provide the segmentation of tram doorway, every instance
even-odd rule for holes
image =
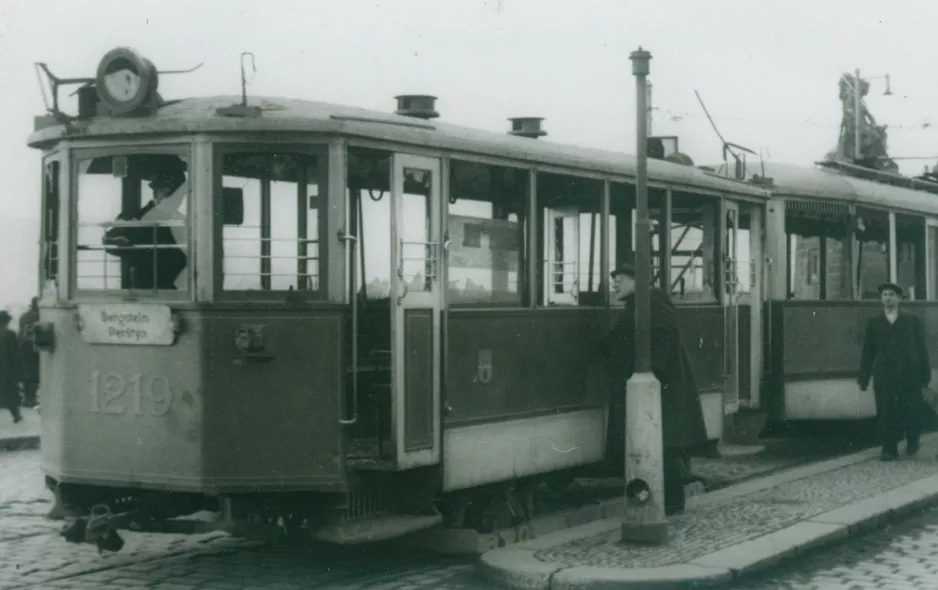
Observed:
[[[440,430],[441,354],[440,316],[442,307],[441,264],[441,167],[439,159],[356,148],[348,149],[349,210],[358,244],[352,266],[356,339],[354,355],[357,363],[349,369],[357,378],[357,384],[348,383],[350,403],[358,408],[359,421],[349,427],[348,456],[349,466],[398,470],[436,464],[440,461]]]
[[[725,359],[726,386],[724,401],[726,415],[734,414],[741,409],[756,409],[760,407],[760,387],[762,379],[762,288],[763,232],[762,209],[754,204],[727,201],[725,207],[724,234],[724,258],[725,266],[724,297],[726,354]]]

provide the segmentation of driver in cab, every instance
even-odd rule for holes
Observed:
[[[185,226],[155,226],[113,227],[105,233],[103,240],[108,252],[117,256],[129,266],[130,289],[186,290],[187,276],[184,271],[187,265],[187,255],[183,250],[171,245],[186,245]],[[149,175],[149,185],[153,194],[152,200],[135,214],[120,214],[117,221],[139,221],[156,223],[185,220],[185,214],[180,211],[186,201],[188,186],[183,163],[178,161],[155,171]]]

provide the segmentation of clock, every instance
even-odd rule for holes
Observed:
[[[117,48],[107,53],[99,63],[96,79],[96,89],[101,102],[114,114],[127,114],[137,110],[155,96],[158,85],[157,71],[151,62],[130,48]]]

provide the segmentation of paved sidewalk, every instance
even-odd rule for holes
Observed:
[[[938,499],[938,434],[923,436],[923,447],[918,457],[887,463],[878,461],[879,449],[872,449],[750,481],[690,499],[685,515],[669,518],[669,543],[658,547],[622,544],[619,537],[623,505],[619,500],[616,516],[482,554],[481,571],[490,579],[507,587],[533,589],[687,588],[689,584],[720,585],[811,548],[846,538],[881,522],[886,518],[922,507]]]
[[[40,432],[40,415],[35,409],[23,408],[21,410],[24,420],[17,424],[13,424],[13,420],[8,410],[0,409],[0,450],[7,450],[28,447],[34,447],[38,445]]]

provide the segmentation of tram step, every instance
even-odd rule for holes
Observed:
[[[313,538],[321,541],[343,545],[347,545],[367,543],[395,538],[414,532],[427,529],[439,525],[442,521],[442,516],[438,514],[430,515],[383,514],[321,527],[312,533]]]

